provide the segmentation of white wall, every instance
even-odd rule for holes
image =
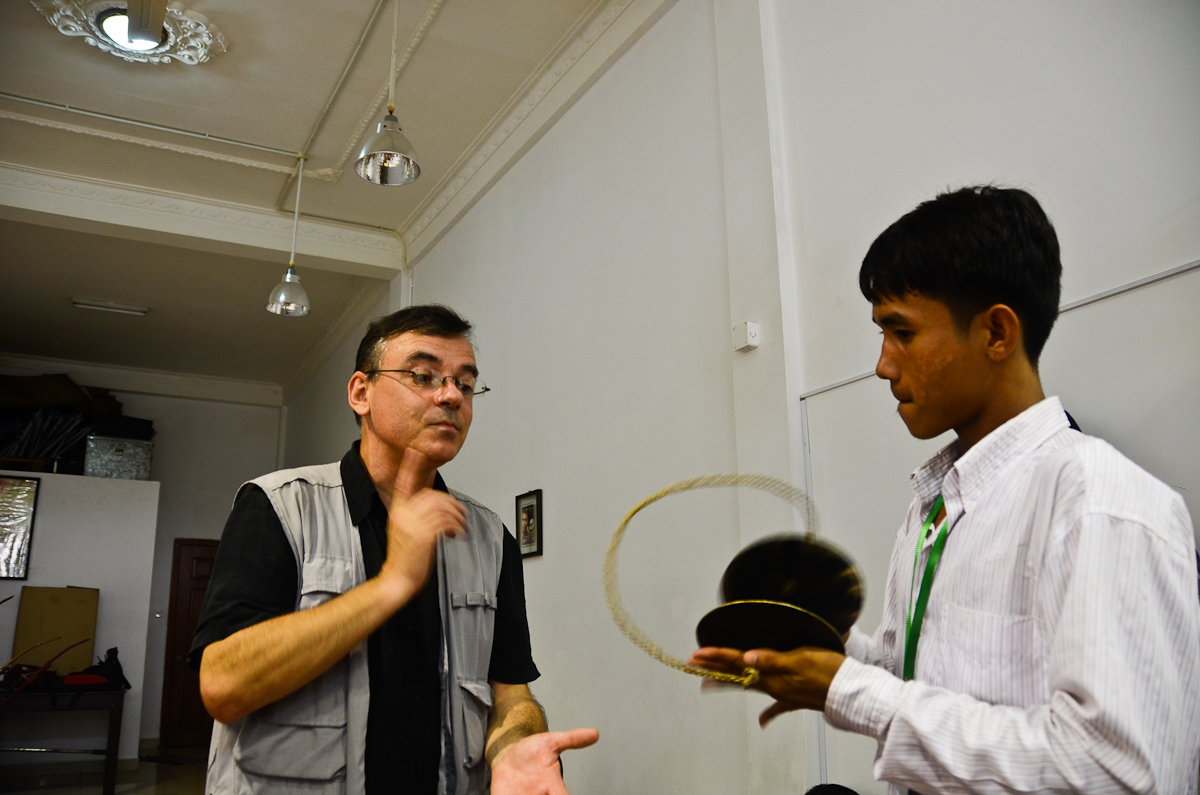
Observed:
[[[79,586],[100,590],[93,654],[102,657],[108,648],[117,647],[124,674],[132,686],[125,699],[119,756],[123,759],[137,759],[144,690],[143,673],[147,647],[146,616],[151,594],[151,572],[160,488],[158,483],[79,476],[5,471],[0,474],[40,478],[26,581],[0,580],[0,599],[13,594],[17,596],[0,610],[0,653],[6,661],[12,648],[21,589],[23,585],[49,587]],[[71,713],[69,721],[43,713],[7,717],[0,725],[0,745],[65,748],[95,748],[104,746],[107,722],[104,713]],[[0,763],[10,764],[48,761],[43,754],[5,754]],[[87,759],[79,756],[54,756],[55,761]]]
[[[944,188],[989,180],[1029,188],[1044,202],[1063,241],[1065,302],[1200,258],[1200,91],[1200,6],[1186,0],[981,4],[927,1],[899,6],[834,0],[680,0],[416,266],[415,300],[448,302],[477,323],[481,369],[496,391],[479,400],[470,440],[446,477],[513,520],[512,497],[533,487],[546,490],[546,555],[525,565],[535,654],[545,676],[535,686],[555,726],[598,725],[602,744],[567,759],[568,784],[576,795],[600,791],[798,792],[819,780],[819,760],[793,715],[759,733],[750,719],[765,704],[760,696],[696,696],[696,681],[664,668],[635,649],[611,626],[598,576],[607,539],[627,509],[654,489],[684,476],[737,469],[810,480],[826,533],[850,549],[867,575],[866,628],[877,625],[891,540],[909,499],[906,475],[945,440],[916,443],[899,422],[885,385],[871,378],[806,400],[812,462],[802,455],[800,395],[872,369],[879,345],[855,276],[868,244],[892,220]],[[1043,377],[1085,424],[1182,491],[1194,510],[1200,470],[1194,397],[1200,378],[1195,303],[1200,275],[1193,274],[1064,315],[1044,354]],[[772,528],[778,513],[751,496],[708,494],[660,504],[634,525],[622,551],[622,592],[633,617],[670,652],[685,655],[697,617],[714,604],[719,573],[739,546]],[[288,463],[332,460],[343,451],[345,370],[327,370],[288,406],[306,413],[302,425],[289,416]],[[830,733],[828,778],[865,792],[883,792],[871,775],[874,742]],[[728,326],[749,319],[764,323],[764,346],[751,354],[730,353]]]
[[[347,384],[352,374],[358,345],[365,331],[367,323],[363,323],[360,328],[349,334],[312,379],[287,397],[285,411],[285,441],[282,465],[288,468],[339,461],[360,432],[347,402]],[[368,321],[391,311],[388,299],[384,299],[369,315]]]
[[[566,759],[567,781],[574,795],[607,792],[747,792],[749,780],[743,694],[699,695],[699,681],[648,658],[621,635],[606,611],[600,573],[607,542],[624,514],[649,493],[686,476],[736,469],[733,364],[715,20],[711,2],[683,0],[623,57],[415,268],[415,302],[440,301],[453,305],[476,323],[481,372],[495,391],[478,400],[470,438],[460,457],[445,469],[449,482],[493,506],[512,527],[515,495],[536,487],[545,490],[545,555],[526,561],[525,578],[534,653],[544,677],[533,685],[555,728],[588,725],[601,729],[601,744]],[[694,647],[694,624],[717,603],[719,575],[739,545],[738,504],[732,492],[714,492],[657,503],[633,524],[621,549],[621,588],[627,607],[646,632],[674,655],[685,657]]]
[[[783,224],[795,232],[787,263],[798,275],[795,299],[801,314],[799,361],[806,391],[873,369],[879,343],[855,279],[870,240],[902,214],[946,187],[991,181],[1027,188],[1040,198],[1058,229],[1064,260],[1064,303],[1200,258],[1200,91],[1200,4],[1183,0],[1146,3],[1092,2],[965,4],[942,0],[900,4],[763,0],[775,24],[766,31],[780,90],[769,98],[781,121],[773,132],[782,147],[783,185],[792,202]],[[1066,314],[1049,342],[1041,370],[1049,392],[1059,392],[1087,430],[1102,435],[1183,492],[1195,515],[1200,466],[1195,396],[1200,377],[1200,338],[1193,308],[1200,278],[1195,274]],[[868,600],[862,625],[875,627],[891,541],[908,501],[907,474],[938,445],[909,439],[884,385],[873,378],[809,399],[815,499],[822,508],[826,532],[848,546],[867,572]],[[875,743],[842,735],[830,739],[831,779],[868,792],[884,791],[869,779]]]
[[[145,669],[145,695],[141,707],[141,738],[159,738],[160,719],[174,543],[175,538],[219,539],[235,493],[242,482],[275,469],[280,409],[191,399],[115,392],[125,415],[153,420],[156,432],[149,478],[160,483],[157,530],[153,548],[153,577],[148,610],[143,617],[148,624]]]

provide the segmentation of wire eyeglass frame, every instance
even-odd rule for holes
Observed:
[[[482,380],[477,378],[473,382],[466,382],[455,376],[444,375],[435,371],[420,371],[408,369],[372,369],[363,372],[370,376],[383,373],[403,373],[408,374],[409,378],[403,381],[422,391],[433,392],[444,387],[447,381],[451,382],[466,399],[492,391]]]

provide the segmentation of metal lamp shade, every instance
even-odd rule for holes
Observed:
[[[304,316],[310,312],[310,302],[305,290],[300,284],[300,280],[293,267],[289,266],[284,278],[274,289],[271,294],[266,309],[272,313],[284,316]]]
[[[402,185],[414,181],[420,175],[420,167],[415,158],[415,152],[411,144],[401,131],[397,117],[389,113],[379,125],[377,133],[368,140],[361,149],[355,168],[356,172],[363,178],[373,183],[383,185]]]

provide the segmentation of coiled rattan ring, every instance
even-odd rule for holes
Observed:
[[[721,673],[691,666],[669,654],[645,635],[625,609],[619,594],[617,572],[617,552],[627,527],[634,516],[649,505],[669,495],[693,489],[730,486],[754,488],[770,493],[788,502],[803,512],[808,523],[807,536],[815,536],[816,518],[806,494],[787,482],[769,476],[750,474],[721,474],[696,477],[671,484],[642,501],[627,514],[613,535],[605,559],[603,576],[607,603],[614,621],[626,637],[654,659],[683,672],[720,681],[738,683],[747,689],[759,681],[759,671],[749,666],[740,675]]]

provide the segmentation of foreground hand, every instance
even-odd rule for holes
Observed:
[[[819,648],[805,647],[786,652],[759,650],[745,651],[707,647],[695,651],[687,664],[709,670],[740,675],[747,666],[759,670],[760,680],[752,687],[774,697],[777,701],[760,715],[759,724],[764,727],[778,715],[798,709],[824,710],[829,686],[845,658],[842,654]]]
[[[493,762],[491,791],[492,795],[569,795],[560,774],[559,755],[566,750],[590,746],[599,740],[599,731],[591,728],[580,728],[565,732],[543,732],[523,738],[502,751]]]
[[[380,575],[403,583],[415,592],[423,586],[430,574],[438,540],[441,535],[454,536],[465,530],[466,508],[450,495],[421,486],[428,480],[431,464],[425,456],[411,448],[406,450],[398,472],[388,513],[386,558]]]

